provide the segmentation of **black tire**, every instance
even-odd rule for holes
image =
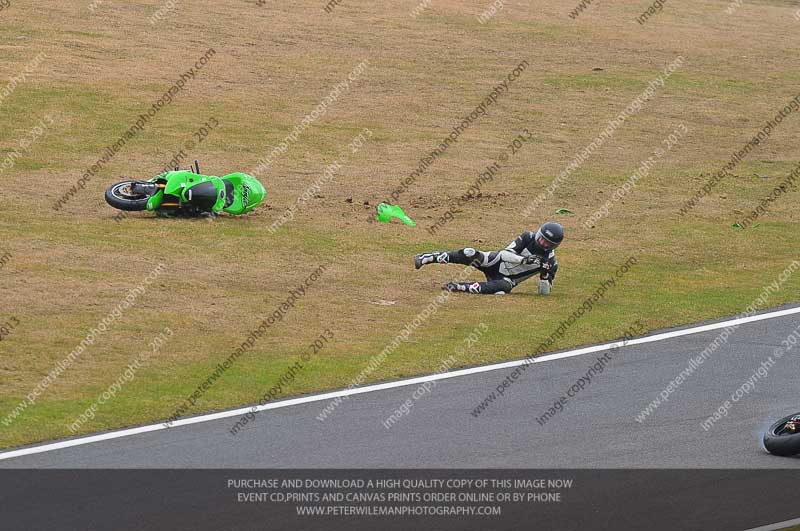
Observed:
[[[105,200],[111,206],[117,209],[125,211],[137,211],[146,210],[146,206],[150,196],[145,194],[133,194],[130,190],[130,186],[135,183],[143,181],[128,180],[117,183],[108,188],[105,193]]]
[[[768,452],[774,455],[781,456],[790,456],[800,454],[800,432],[793,434],[783,433],[783,428],[787,421],[800,414],[795,414],[786,417],[774,423],[767,431],[764,435],[763,440],[764,445]]]

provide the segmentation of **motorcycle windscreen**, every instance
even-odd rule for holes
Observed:
[[[212,181],[204,181],[196,184],[186,189],[184,196],[185,200],[190,204],[204,210],[212,210],[220,196],[220,192],[218,192],[216,187]]]

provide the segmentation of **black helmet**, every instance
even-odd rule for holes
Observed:
[[[535,235],[535,240],[536,244],[545,250],[548,251],[552,250],[559,246],[564,237],[564,229],[558,222],[547,222],[539,228]]]

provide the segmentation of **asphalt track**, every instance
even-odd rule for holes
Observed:
[[[603,351],[550,360],[530,366],[510,388],[477,418],[469,413],[513,370],[506,367],[437,381],[390,430],[381,423],[419,388],[419,383],[348,396],[324,422],[316,418],[328,401],[314,401],[263,411],[235,436],[229,430],[239,416],[201,422],[11,458],[0,453],[1,468],[515,468],[800,468],[800,459],[772,457],[761,448],[760,436],[771,420],[800,410],[800,397],[797,392],[800,345],[787,352],[729,411],[725,419],[706,431],[699,425],[756,372],[763,362],[800,324],[800,312],[743,324],[641,424],[634,419],[686,367],[690,357],[696,356],[720,334],[718,329],[640,344],[629,344],[614,351],[603,373],[598,375],[554,417],[543,426],[535,421],[593,365]]]

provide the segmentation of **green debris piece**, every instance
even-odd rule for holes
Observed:
[[[738,223],[735,223],[731,226],[736,229],[744,230],[747,228]],[[750,226],[751,229],[754,229],[760,226],[760,223],[755,223],[751,225]]]
[[[562,208],[555,211],[555,214],[572,214],[573,212],[571,210],[563,208]]]
[[[377,221],[382,222],[389,223],[393,217],[394,217],[400,220],[405,224],[409,226],[416,226],[416,223],[404,212],[402,208],[396,205],[391,205],[386,203],[382,203],[377,206]]]

